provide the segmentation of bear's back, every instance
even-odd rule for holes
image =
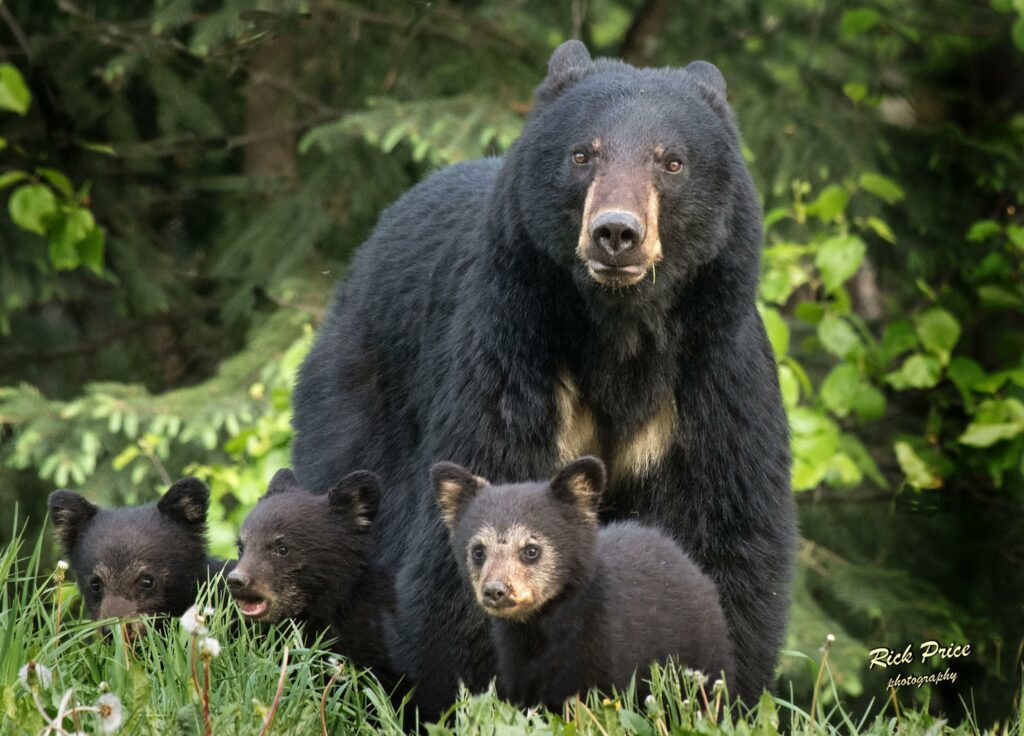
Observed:
[[[676,543],[660,530],[633,521],[610,523],[600,530],[597,542],[597,557],[603,573],[607,646],[616,684],[625,684],[638,665],[638,680],[644,678],[647,663],[676,657],[681,665],[705,672],[714,681],[723,670],[732,675],[732,659],[727,626],[716,586],[682,550]]]

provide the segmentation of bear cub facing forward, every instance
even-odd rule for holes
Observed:
[[[64,490],[53,491],[48,500],[49,514],[63,553],[68,559],[89,614],[94,620],[143,614],[180,616],[194,603],[200,584],[231,564],[207,556],[206,519],[209,502],[209,489],[195,477],[186,477],[174,483],[158,501],[144,505],[109,509],[99,507],[75,492]],[[127,628],[128,635],[137,634],[140,623]]]
[[[291,471],[283,468],[275,474],[266,492],[246,518],[239,536],[239,561],[226,579],[238,609],[249,620],[271,625],[289,618],[305,624],[309,635],[324,633],[335,640],[333,648],[360,666],[372,668],[383,681],[389,665],[383,643],[382,618],[390,608],[394,588],[389,575],[368,564],[373,542],[373,523],[380,497],[380,481],[375,474],[359,471],[346,475],[324,495],[313,495],[301,487]]]
[[[733,674],[733,663],[727,627],[716,587],[670,538],[657,530],[631,522],[616,522],[599,529],[597,510],[607,477],[601,460],[586,457],[568,464],[550,482],[495,486],[457,465],[443,462],[432,466],[432,481],[457,563],[482,609],[491,617],[491,632],[498,657],[498,693],[524,706],[540,704],[557,709],[566,698],[592,687],[625,689],[637,669],[671,658],[714,677]],[[642,668],[636,677],[641,688]]]

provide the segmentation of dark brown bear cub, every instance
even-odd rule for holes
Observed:
[[[479,605],[491,616],[491,631],[498,658],[498,694],[522,705],[542,704],[554,710],[567,698],[594,686],[603,690],[626,687],[636,671],[641,691],[644,666],[672,658],[713,678],[734,673],[731,647],[717,589],[672,540],[658,530],[631,522],[616,522],[599,529],[597,512],[606,477],[602,461],[587,457],[568,464],[550,482],[492,486],[462,467],[444,462],[432,467],[433,484],[456,560]]]
[[[393,596],[390,576],[367,564],[373,541],[372,524],[380,496],[380,480],[372,473],[356,471],[344,477],[324,495],[313,495],[302,489],[289,469],[277,471],[266,492],[246,518],[239,536],[239,561],[226,580],[238,607],[246,619],[271,624],[290,618],[305,623],[309,636],[325,632],[334,640],[333,648],[360,666],[372,668],[383,679],[388,667],[381,626]]]
[[[182,615],[195,601],[199,585],[225,566],[224,562],[207,557],[205,536],[209,489],[195,477],[186,477],[174,483],[158,501],[134,507],[103,509],[70,490],[57,490],[48,499],[49,514],[64,554],[68,560],[91,617],[97,619],[146,614]]]

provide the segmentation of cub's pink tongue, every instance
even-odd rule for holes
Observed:
[[[254,617],[259,616],[266,612],[268,606],[266,600],[252,601],[244,601],[240,600],[236,603],[244,615]]]

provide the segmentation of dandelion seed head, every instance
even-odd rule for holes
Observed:
[[[113,733],[123,724],[124,718],[124,710],[123,705],[120,699],[116,694],[108,692],[100,696],[97,702],[98,713],[100,720],[100,729],[105,733]]]
[[[713,684],[712,689],[713,693],[717,693],[724,692],[725,688],[725,682],[721,679],[716,679]]]
[[[832,644],[835,640],[835,636],[833,634],[829,633],[826,637],[826,641],[828,644]]]
[[[27,689],[32,689],[35,685],[47,690],[52,685],[53,679],[52,671],[44,665],[33,660],[30,660],[19,669],[18,678],[22,685]]]
[[[64,560],[59,560],[56,565],[56,569],[61,572],[66,572],[70,567],[68,562]]]
[[[198,653],[200,657],[206,660],[218,657],[221,651],[221,646],[216,638],[209,637],[204,637],[198,641],[197,646]]]
[[[203,613],[200,613],[197,607],[193,605],[181,616],[180,621],[183,628],[190,634],[198,636],[205,636],[207,632],[205,625],[206,617]]]

